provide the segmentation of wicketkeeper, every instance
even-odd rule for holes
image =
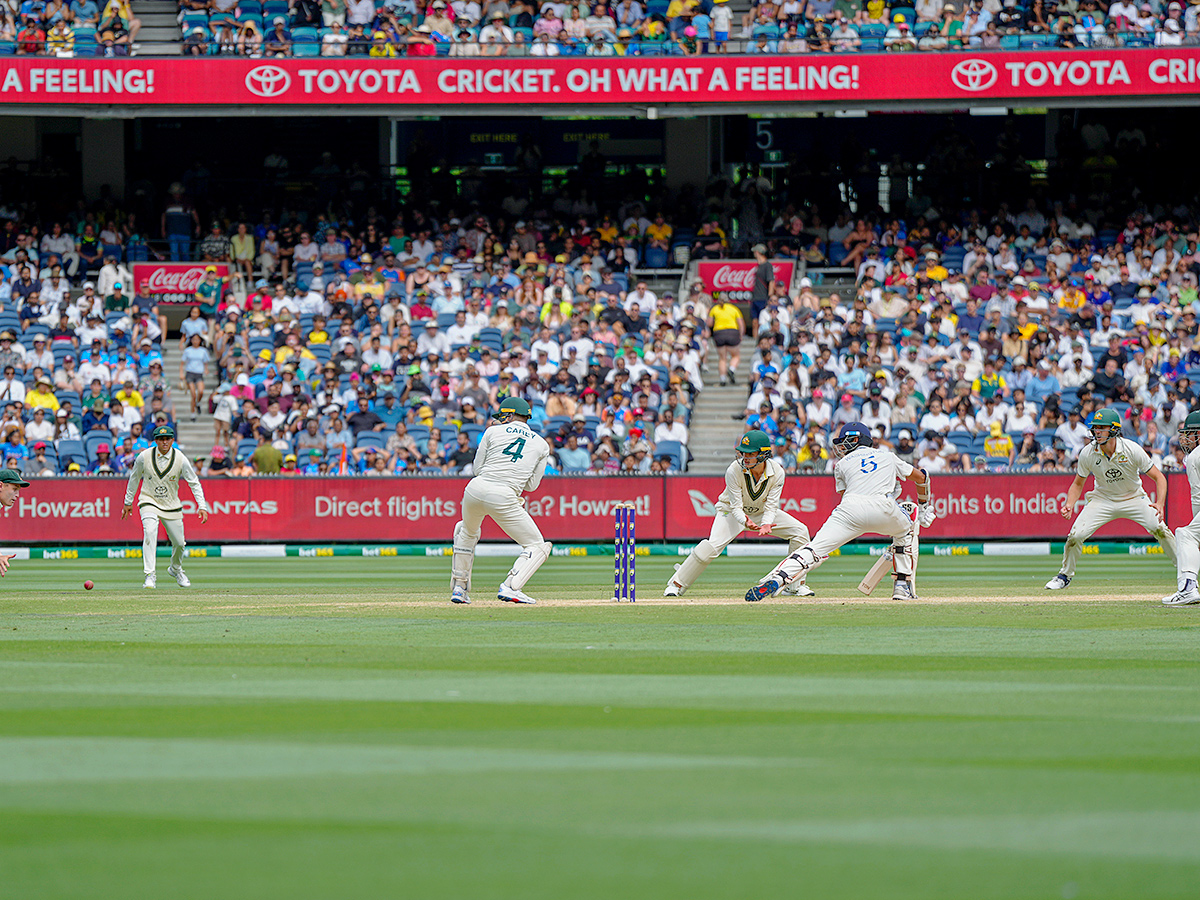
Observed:
[[[122,521],[131,515],[136,489],[141,482],[138,507],[144,530],[143,554],[144,588],[156,588],[156,555],[159,523],[163,525],[172,546],[172,554],[168,574],[175,578],[179,587],[190,587],[190,581],[184,572],[182,561],[186,544],[183,527],[183,510],[178,495],[180,478],[186,481],[196,502],[201,523],[207,522],[209,511],[198,477],[192,464],[174,445],[174,431],[170,426],[160,425],[151,433],[155,445],[138,454],[131,469],[121,515]]]
[[[1044,586],[1050,590],[1064,589],[1071,583],[1083,544],[1102,526],[1117,519],[1129,519],[1139,524],[1160,543],[1172,562],[1176,563],[1176,541],[1164,520],[1167,485],[1165,477],[1140,445],[1121,437],[1121,416],[1114,410],[1105,408],[1094,413],[1090,426],[1092,441],[1081,450],[1074,479],[1061,508],[1062,517],[1069,519],[1083,491],[1088,476],[1094,476],[1094,490],[1085,496],[1085,505],[1072,525],[1065,544],[1061,571]],[[1156,484],[1156,500],[1151,502],[1140,479],[1143,474],[1149,475]]]
[[[917,469],[888,450],[875,448],[870,429],[862,423],[853,422],[843,425],[833,442],[835,490],[842,496],[842,500],[809,543],[789,556],[746,594],[746,601],[757,601],[774,594],[783,586],[800,579],[827,559],[832,551],[869,532],[892,537],[894,583],[893,600],[917,599],[910,580],[914,571],[911,539],[915,524],[898,502],[902,479],[912,481],[917,486],[918,520],[922,528],[931,524],[935,517],[931,502],[930,478],[924,470]]]
[[[509,398],[502,401],[493,417],[497,422],[486,429],[477,448],[473,466],[474,476],[465,489],[462,504],[462,520],[454,527],[452,548],[451,601],[458,604],[468,604],[475,547],[480,539],[483,519],[488,516],[521,547],[521,552],[497,593],[498,599],[511,603],[528,604],[537,602],[522,590],[551,553],[552,545],[546,541],[525,507],[524,492],[535,490],[541,482],[550,453],[548,443],[527,426],[532,411],[528,402],[520,398]]]
[[[680,597],[737,536],[748,529],[759,537],[768,535],[789,541],[789,552],[795,552],[808,543],[810,536],[805,525],[779,508],[787,472],[773,457],[769,438],[764,432],[756,430],[744,434],[735,448],[736,458],[725,472],[725,486],[716,503],[716,516],[708,539],[699,542],[669,580],[664,591],[663,597]],[[802,577],[783,589],[784,594],[811,596],[815,593],[805,585]]]

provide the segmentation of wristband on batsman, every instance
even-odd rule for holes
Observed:
[[[925,482],[917,484],[917,498],[919,503],[924,504],[928,504],[932,500],[931,480],[927,471],[922,468],[918,470],[925,476]]]

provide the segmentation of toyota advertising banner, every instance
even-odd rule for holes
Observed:
[[[748,301],[752,295],[757,261],[720,260],[722,261],[699,261],[697,274],[707,292],[723,291],[728,299],[735,301]],[[790,286],[795,266],[794,262],[784,261],[771,261],[775,279]]]
[[[318,58],[260,60],[227,58],[98,59],[5,58],[0,64],[0,95],[6,104],[67,104],[140,106],[331,105],[443,106],[450,104],[554,104],[569,105],[700,103],[830,103],[842,106],[915,100],[958,100],[973,104],[999,100],[1182,95],[1200,93],[1200,48],[1180,47],[1110,51],[1053,49],[1006,52],[669,57],[416,59]]]
[[[134,291],[139,291],[142,284],[147,282],[147,294],[156,296],[160,303],[194,303],[194,293],[204,278],[207,266],[214,266],[219,276],[227,280],[231,274],[231,267],[224,263],[184,262],[139,262],[132,265]]]
[[[196,509],[185,487],[182,491],[189,539],[194,543],[247,542],[448,542],[458,517],[465,478],[216,478],[203,481],[213,515],[205,526],[190,516]],[[639,540],[693,542],[708,536],[724,481],[720,476],[546,478],[537,492],[527,497],[527,508],[551,542],[612,541],[616,503],[635,503]],[[1058,512],[1072,476],[998,475],[933,476],[937,521],[922,534],[933,541],[1009,539],[1024,540],[1062,540],[1070,527]],[[118,520],[126,482],[123,478],[35,479],[3,515],[7,543],[141,543],[140,522]],[[830,476],[790,476],[781,507],[815,532],[839,501]],[[1184,475],[1170,475],[1168,521],[1173,528],[1191,521],[1190,495]],[[1095,537],[1145,539],[1145,531],[1123,519],[1100,530]],[[502,539],[502,532],[488,519],[483,532],[485,540]]]

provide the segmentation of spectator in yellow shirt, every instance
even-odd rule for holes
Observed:
[[[609,216],[604,216],[601,220],[597,229],[597,232],[602,242],[607,245],[614,243],[619,233],[618,229]]]
[[[972,382],[972,394],[981,399],[998,396],[1003,396],[1007,389],[1007,385],[1003,375],[995,371],[995,363],[991,358],[984,361],[983,372]]]
[[[128,378],[124,380],[122,388],[114,394],[113,399],[120,401],[123,406],[136,408],[140,413],[144,413],[145,402],[140,392],[136,389],[133,379]]]
[[[56,413],[60,405],[53,391],[53,386],[49,378],[43,377],[38,382],[34,390],[27,393],[25,397],[25,405],[31,410],[41,407]]]
[[[128,43],[132,44],[135,40],[142,23],[132,15],[130,0],[110,0],[105,6],[101,22],[97,29],[98,33],[108,30],[116,31],[121,30],[128,32]]]
[[[673,230],[672,226],[666,223],[662,213],[658,212],[650,226],[646,230],[646,238],[649,246],[664,250],[669,251]]]
[[[1010,436],[1003,432],[1001,422],[993,421],[990,426],[990,435],[984,440],[984,448],[985,456],[990,459],[1002,459],[1006,461],[1010,461],[1014,452],[1014,445]]]
[[[736,384],[736,374],[740,359],[740,346],[746,331],[746,325],[742,313],[725,295],[718,293],[714,298],[714,303],[710,311],[707,324],[713,340],[718,350],[718,368],[720,385],[726,385],[728,372],[728,381]]]
[[[1067,288],[1064,289],[1057,304],[1059,308],[1067,312],[1076,312],[1087,304],[1087,298],[1084,292],[1080,287],[1080,283],[1078,279],[1072,278]]]
[[[930,280],[939,282],[943,281],[949,276],[949,270],[940,263],[940,258],[937,253],[932,251],[927,253],[925,257],[926,263],[926,275]]]

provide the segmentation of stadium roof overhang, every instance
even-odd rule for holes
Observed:
[[[216,58],[147,58],[95,60],[25,58],[0,60],[0,113],[118,118],[148,116],[392,116],[583,115],[664,118],[703,115],[769,114],[778,115],[847,111],[938,111],[974,108],[1182,105],[1200,104],[1200,47],[1110,51],[1045,49],[1010,52],[764,56],[595,58],[277,59],[271,61]]]

